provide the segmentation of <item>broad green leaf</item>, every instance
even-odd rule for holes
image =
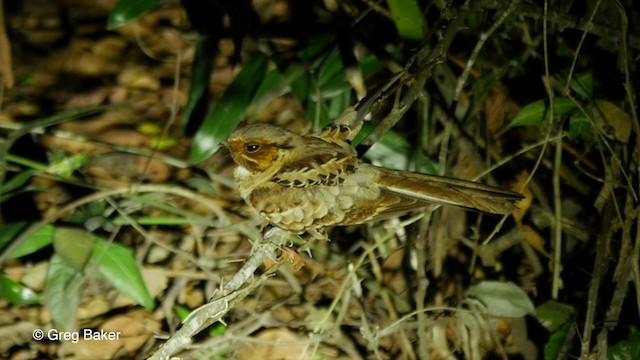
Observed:
[[[337,48],[334,48],[323,60],[320,65],[317,72],[317,85],[324,94],[322,96],[332,96],[335,92],[340,92],[346,88],[351,89],[344,73],[345,69],[339,52]]]
[[[183,112],[183,132],[188,135],[192,134],[206,113],[210,99],[210,82],[213,66],[213,60],[218,50],[218,39],[210,35],[200,34],[196,40],[194,62],[192,66],[192,72],[190,76],[190,84],[188,100]]]
[[[301,79],[308,79],[309,73],[306,66],[297,64],[289,66],[283,73],[278,69],[274,69],[268,72],[256,93],[252,106],[252,112],[266,108],[274,99],[290,91],[295,95],[302,104],[304,100],[297,97],[294,89],[295,84]],[[305,95],[309,92],[305,90],[303,92]]]
[[[545,120],[548,109],[548,105],[545,100],[538,100],[527,105],[520,110],[509,125],[509,127],[522,126],[527,126],[540,125]],[[561,116],[575,109],[576,107],[574,103],[567,98],[561,97],[554,97],[554,116]]]
[[[56,228],[52,225],[48,224],[43,226],[34,233],[29,236],[25,241],[20,244],[9,254],[8,258],[18,258],[26,255],[31,254],[51,244],[53,240],[53,235]]]
[[[16,305],[31,305],[40,303],[42,298],[32,289],[23,284],[10,279],[0,272],[0,298],[7,300],[10,303]]]
[[[548,341],[545,345],[544,350],[544,360],[555,360],[559,358],[560,351],[562,350],[566,337],[572,325],[569,321],[561,327],[556,331],[551,334]]]
[[[424,26],[423,12],[417,0],[387,0],[388,5],[393,19],[399,34],[401,38],[418,41],[423,40],[425,35]]]
[[[15,222],[13,223],[0,224],[0,251],[4,250],[13,240],[16,236],[27,228],[32,223],[26,222]]]
[[[392,169],[403,170],[407,169],[408,161],[411,149],[411,147],[407,141],[402,137],[391,131],[389,131],[383,135],[381,139],[370,148],[366,153],[367,158],[380,164],[384,167]],[[368,124],[365,124],[363,131],[360,132],[356,138],[358,141],[354,141],[356,144],[360,142],[360,137],[364,138],[370,133],[373,128]]]
[[[98,238],[93,252],[92,263],[96,264],[100,273],[122,294],[128,297],[146,308],[150,310],[154,308],[154,301],[147,289],[135,259],[131,250],[124,246]]]
[[[6,182],[5,182],[0,190],[0,195],[16,189],[21,186],[26,184],[29,179],[33,176],[42,173],[42,171],[31,169],[27,169],[29,170],[24,170],[18,173]]]
[[[197,132],[192,145],[191,158],[196,163],[205,159],[219,149],[220,143],[229,136],[232,131],[243,118],[266,74],[267,67],[269,60],[265,55],[261,55],[252,59],[245,64],[243,68],[226,90],[212,111],[209,113],[202,126]]]
[[[343,113],[344,109],[348,108],[351,104],[351,88],[347,87],[341,92],[334,95],[330,100],[329,98],[326,105],[328,117],[329,115],[330,120],[325,123],[320,123],[320,127],[324,127],[330,123],[332,123]]]
[[[54,323],[59,330],[69,331],[76,328],[76,312],[78,308],[80,299],[83,274],[72,267],[67,262],[57,255],[53,255],[50,260],[46,283],[43,296],[46,309],[51,314]]]
[[[588,72],[577,74],[573,77],[571,82],[569,86],[572,91],[577,94],[583,99],[588,100],[593,97],[594,84],[594,80],[592,71],[588,71]]]
[[[219,336],[225,333],[227,328],[225,325],[219,322],[215,322],[217,323],[212,324],[209,329],[208,334],[211,337]]]
[[[536,308],[534,315],[540,324],[550,331],[555,331],[568,322],[575,312],[575,310],[572,306],[558,302],[554,300],[549,300]]]
[[[307,46],[303,48],[296,52],[296,58],[305,63],[314,62],[324,54],[335,47],[335,41],[334,37],[329,35],[323,36],[321,35],[316,38]]]
[[[83,271],[86,265],[92,257],[96,240],[96,236],[90,232],[81,228],[65,227],[58,227],[53,234],[53,243],[56,254],[75,270],[79,272]]]
[[[595,135],[593,123],[584,113],[580,112],[576,112],[571,115],[569,122],[569,127],[568,136],[572,141],[577,140],[589,141],[593,139]]]
[[[522,317],[533,312],[534,308],[533,304],[525,292],[519,287],[514,284],[509,282],[487,281],[483,281],[473,286],[469,289],[468,294],[481,301],[486,307],[489,314],[502,317]]]
[[[365,79],[370,77],[381,70],[386,64],[373,54],[369,54],[359,61],[359,65],[362,71],[363,75]],[[397,51],[397,49],[393,48],[389,50],[393,57],[393,53]]]
[[[184,305],[176,304],[174,307],[174,309],[179,318],[181,322],[183,322],[187,319],[191,312],[191,310],[185,306]]]
[[[31,254],[51,244],[53,239],[54,225],[45,225],[32,234],[9,253],[8,258],[17,258]],[[5,249],[17,236],[20,233],[27,230],[34,223],[20,222],[15,223],[0,224],[0,250]]]
[[[129,22],[137,20],[164,3],[164,0],[119,0],[118,2],[111,11],[108,17],[107,26],[107,30],[112,30]]]
[[[90,203],[79,208],[70,215],[66,217],[65,221],[77,224],[82,224],[86,222],[95,217],[105,217],[105,213],[111,208],[108,202],[103,200],[98,201],[94,201]]]
[[[634,359],[632,360],[640,359],[640,333],[634,325],[629,328],[629,335],[627,339],[623,340],[608,348],[608,360],[627,360]]]
[[[312,82],[311,78],[311,74],[307,72],[303,74],[292,82],[291,87],[291,92],[294,97],[303,105],[307,104],[311,96]]]

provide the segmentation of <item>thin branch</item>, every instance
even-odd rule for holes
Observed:
[[[182,327],[165,342],[149,359],[160,360],[168,359],[191,344],[192,337],[216,321],[221,321],[222,317],[228,313],[233,306],[252,293],[254,289],[266,282],[277,269],[277,265],[269,269],[259,278],[251,283],[245,288],[240,290],[240,287],[250,279],[258,268],[268,259],[275,259],[277,250],[286,243],[291,234],[286,231],[277,228],[273,228],[264,235],[264,240],[257,244],[251,256],[229,281],[222,285],[217,295],[208,303],[195,310],[185,321]]]

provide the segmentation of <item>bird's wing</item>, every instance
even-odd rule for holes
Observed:
[[[383,190],[398,195],[415,199],[421,202],[456,206],[493,214],[509,214],[516,209],[515,203],[524,197],[520,194],[512,191],[478,183],[445,177],[420,174],[406,171],[397,171],[379,168],[379,175],[375,181]]]
[[[328,185],[332,186],[342,183],[347,175],[354,172],[358,161],[355,152],[351,147],[325,141],[314,136],[305,136],[304,146],[285,163],[273,177],[271,180],[283,186],[292,187],[305,187],[315,185]]]

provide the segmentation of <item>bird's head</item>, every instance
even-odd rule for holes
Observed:
[[[273,166],[278,158],[284,156],[286,152],[294,148],[299,136],[285,129],[273,125],[265,124],[253,124],[241,128],[233,132],[226,141],[222,143],[229,151],[236,164],[253,173],[264,171]]]

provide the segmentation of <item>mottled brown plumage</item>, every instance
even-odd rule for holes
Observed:
[[[457,206],[494,214],[508,214],[515,209],[514,203],[522,198],[521,194],[490,186],[457,179],[386,169],[360,162],[355,151],[347,141],[353,136],[347,126],[330,126],[317,133],[301,136],[279,127],[266,124],[255,124],[236,130],[224,143],[237,165],[234,176],[243,199],[271,223],[283,229],[301,233],[329,226],[358,224],[423,207],[431,203]]]

